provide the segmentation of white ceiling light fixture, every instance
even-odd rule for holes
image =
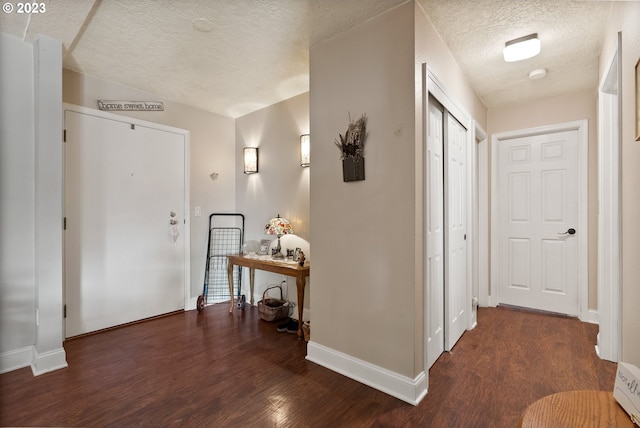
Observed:
[[[529,35],[506,42],[503,52],[504,60],[507,62],[514,62],[534,57],[540,53],[540,41],[537,32]]]

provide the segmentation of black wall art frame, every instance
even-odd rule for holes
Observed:
[[[640,57],[635,66],[635,140],[640,142]]]

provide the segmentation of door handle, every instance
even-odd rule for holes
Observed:
[[[558,235],[574,235],[576,232],[577,231],[573,228],[569,228],[566,232],[560,233],[559,231]]]

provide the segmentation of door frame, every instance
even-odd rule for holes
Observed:
[[[184,310],[195,309],[195,301],[192,302],[191,296],[190,271],[191,273],[190,258],[190,190],[189,186],[190,168],[190,132],[187,130],[131,117],[120,114],[116,114],[68,103],[63,103],[62,114],[63,129],[66,129],[66,112],[68,111],[116,121],[182,135],[185,143],[184,150],[184,227]],[[64,247],[66,238],[63,232],[63,290],[64,304],[66,304],[66,273],[65,268],[66,264],[64,259],[66,252]],[[66,217],[64,212],[66,205],[66,183],[63,182],[63,192],[62,197],[63,213],[63,217]],[[63,153],[63,177],[65,177],[66,171],[66,166],[64,162],[67,153]],[[64,335],[66,338],[66,324],[63,319],[63,325]],[[63,151],[67,147],[63,145]]]
[[[502,142],[517,138],[527,137],[559,132],[578,131],[578,221],[577,230],[586,232],[578,234],[578,279],[579,319],[588,322],[597,323],[597,313],[588,309],[588,285],[589,281],[588,264],[588,119],[575,121],[493,134],[491,138],[491,221],[491,275],[489,299],[489,306],[497,306],[499,302],[498,273],[498,268],[504,261],[499,258],[498,244],[501,231],[498,220],[499,205],[498,196],[498,180],[499,174],[498,145]]]
[[[469,320],[469,330],[477,326],[477,306],[487,306],[489,286],[489,203],[488,180],[489,173],[488,166],[488,133],[474,120],[472,140],[473,144],[472,174],[473,206],[473,232],[472,237],[474,245],[473,252],[473,275],[471,311],[472,319]]]
[[[467,240],[467,257],[466,276],[467,280],[466,295],[466,318],[464,322],[467,331],[475,326],[475,320],[472,316],[472,289],[474,270],[474,263],[477,257],[474,253],[476,247],[474,243],[474,226],[477,222],[474,216],[478,213],[473,208],[473,187],[468,187],[475,178],[475,172],[471,168],[474,157],[475,147],[472,151],[474,139],[474,123],[471,116],[453,96],[449,90],[428,66],[423,62],[422,67],[423,94],[422,94],[423,104],[423,165],[426,165],[426,143],[428,122],[424,116],[427,115],[429,95],[433,96],[467,131],[466,136],[467,149],[466,153],[467,171],[466,220]],[[423,264],[423,289],[425,314],[430,311],[429,298],[431,285],[426,274],[426,264]],[[426,333],[430,331],[430,317],[425,315],[424,320],[425,325],[424,350],[424,366],[427,367],[427,346]],[[423,178],[423,200],[426,204],[427,178],[426,173]],[[423,230],[426,230],[428,210],[423,206]],[[445,284],[445,309],[447,306],[447,290]],[[426,241],[423,247],[426,248]]]
[[[620,116],[622,99],[621,94],[622,71],[621,44],[621,33],[618,33],[617,46],[612,58],[599,86],[598,101],[599,112],[598,117],[599,124],[598,147],[598,207],[599,211],[598,224],[598,304],[600,319],[596,350],[600,358],[615,362],[619,360],[621,353],[620,347],[621,329],[620,311],[621,305],[621,231],[621,167],[622,123]]]

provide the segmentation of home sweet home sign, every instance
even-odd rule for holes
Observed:
[[[164,106],[162,102],[142,101],[126,101],[104,100],[97,100],[99,110],[108,111],[164,111]]]

